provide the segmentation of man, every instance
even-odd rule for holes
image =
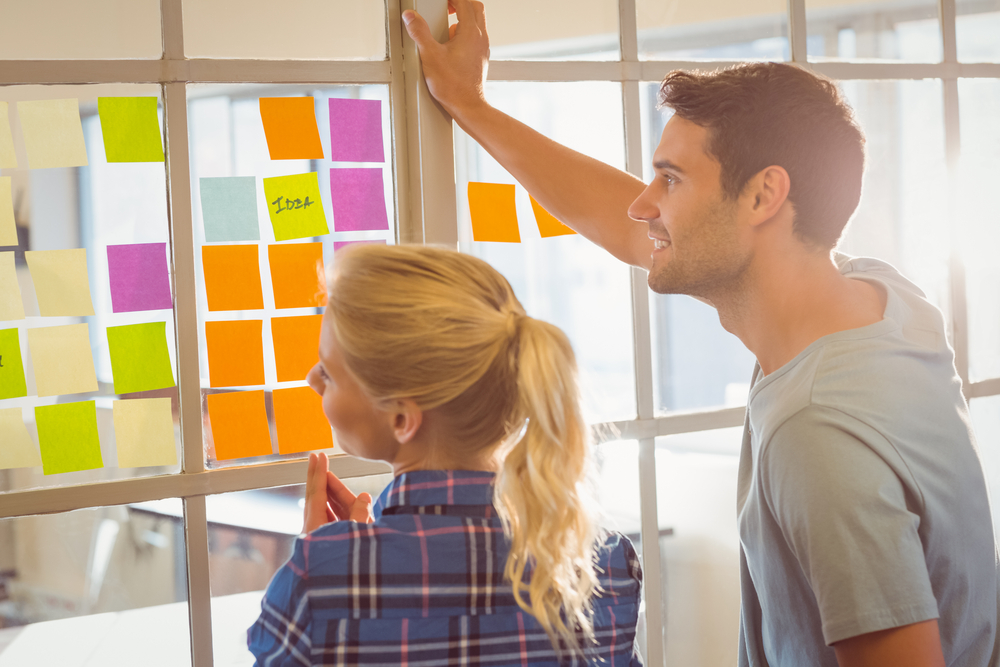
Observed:
[[[452,0],[458,19],[447,45],[434,42],[422,17],[406,11],[402,18],[419,49],[430,91],[466,132],[476,139],[551,213],[625,262],[647,269],[654,292],[691,294],[716,306],[723,326],[739,337],[758,359],[750,395],[738,487],[739,529],[742,549],[741,666],[997,665],[998,565],[985,483],[942,318],[921,292],[886,263],[837,255],[833,250],[860,198],[865,139],[834,84],[790,65],[758,63],[710,74],[670,73],[661,86],[662,103],[674,111],[652,160],[657,174],[649,185],[555,143],[487,105],[483,92],[489,50],[484,9],[480,2]]]

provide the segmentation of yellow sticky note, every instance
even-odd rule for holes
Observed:
[[[86,316],[95,314],[90,295],[86,253],[86,249],[67,249],[69,250],[25,251],[25,258],[32,277],[41,316],[47,317],[58,316]]]
[[[502,184],[469,182],[468,187],[469,203],[474,240],[482,242],[501,242],[520,243],[520,238],[515,203],[515,186],[511,184]]]
[[[12,179],[9,177],[0,177],[0,246],[18,246],[18,241],[13,207],[12,184]]]
[[[22,299],[16,273],[15,252],[0,252],[0,321],[20,320],[25,318]]]
[[[21,408],[10,408],[8,409],[0,409],[0,469],[35,467],[42,465],[39,449],[34,443],[23,421]]]
[[[7,102],[0,102],[0,169],[17,168],[18,164],[14,148],[12,135],[9,122],[9,106]]]
[[[543,208],[534,198],[529,195],[534,215],[536,219],[536,223],[542,238],[577,234],[574,230],[564,224]]]
[[[119,468],[131,468],[151,466],[172,466],[177,464],[177,452],[170,398],[151,398],[147,399],[118,400],[113,403],[113,416],[118,463]]]
[[[75,393],[96,392],[98,388],[90,343],[88,323],[61,326],[27,329],[28,340],[34,371],[38,396],[42,397]]]
[[[88,162],[77,99],[49,100],[18,102],[17,106],[28,156],[28,162],[31,169],[62,167],[86,166]]]

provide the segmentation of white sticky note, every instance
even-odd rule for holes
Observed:
[[[0,168],[4,169],[13,168],[17,168],[18,165],[13,143],[13,139],[9,121],[9,106],[7,102],[0,102]]]
[[[90,342],[88,323],[61,326],[29,329],[27,333],[38,395],[40,397],[98,391],[98,387]]]
[[[170,398],[117,400],[113,404],[113,417],[119,469],[152,466],[171,466],[177,464],[177,454]]]
[[[9,177],[0,177],[0,246],[17,246],[18,244],[16,227],[14,214],[12,190],[12,179]]]
[[[16,272],[14,252],[0,252],[0,321],[23,320],[25,316],[21,294]]]
[[[86,166],[88,162],[79,110],[78,99],[49,100],[18,102],[17,106],[28,157],[29,168],[34,169],[45,168]]]
[[[33,441],[23,421],[21,408],[0,409],[0,469],[40,467],[42,463],[39,450]]]
[[[39,307],[40,315],[45,317],[62,316],[86,316],[95,314],[90,295],[86,253],[86,249],[67,249],[69,250],[25,251],[25,258],[31,274]]]

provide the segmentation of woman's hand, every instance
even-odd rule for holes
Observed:
[[[350,520],[367,524],[374,521],[371,509],[372,499],[368,493],[354,494],[328,469],[328,459],[325,453],[310,453],[306,485],[303,533],[309,533],[327,523],[342,520]]]

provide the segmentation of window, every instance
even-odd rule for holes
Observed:
[[[354,241],[443,243],[482,257],[506,274],[529,312],[566,329],[580,358],[588,416],[598,437],[599,481],[611,524],[632,537],[644,556],[645,580],[642,649],[649,663],[733,664],[739,591],[734,556],[737,545],[731,498],[752,356],[720,324],[713,310],[688,298],[650,295],[643,272],[623,266],[577,236],[542,237],[532,226],[531,201],[516,185],[520,244],[473,242],[466,189],[469,182],[515,183],[498,164],[431,106],[398,16],[413,0],[306,0],[292,16],[274,17],[270,5],[194,0],[45,2],[0,2],[0,66],[19,167],[0,166],[0,179],[10,179],[18,245],[6,247],[15,280],[24,298],[27,319],[0,321],[0,332],[14,330],[27,377],[24,395],[0,400],[0,434],[18,433],[25,448],[39,452],[36,409],[92,403],[99,465],[46,475],[32,458],[0,470],[0,663],[55,632],[91,640],[106,664],[132,664],[134,641],[110,649],[98,640],[110,632],[144,639],[136,623],[197,667],[246,659],[239,632],[256,617],[260,592],[299,529],[304,453],[283,450],[274,395],[305,386],[280,372],[271,344],[285,320],[318,314],[317,304],[280,304],[274,299],[271,247],[308,244],[327,264],[337,243]],[[1000,170],[1000,143],[990,111],[1000,98],[999,4],[958,0],[882,4],[811,0],[742,4],[596,0],[541,3],[507,0],[487,6],[494,56],[487,93],[492,103],[558,140],[642,177],[666,119],[655,107],[657,82],[676,67],[713,67],[750,59],[789,60],[839,80],[869,136],[869,169],[862,202],[842,250],[882,257],[898,265],[944,311],[992,486],[1000,486],[995,404],[1000,393],[998,274],[988,249],[996,246],[997,216],[988,189]],[[383,162],[334,162],[326,158],[271,161],[261,124],[259,99],[310,99],[322,142],[329,149],[329,100],[377,100],[383,135]],[[339,229],[284,241],[273,235],[263,178],[313,174],[328,214],[332,171],[365,168],[380,171],[387,228],[374,230]],[[76,102],[88,166],[34,169],[26,157],[19,102],[70,99]],[[110,164],[104,152],[99,97],[153,98],[166,162]],[[35,329],[83,325],[97,385],[81,393],[40,391],[27,335]],[[83,250],[94,314],[46,315],[39,310],[25,251]],[[113,303],[110,246],[151,246],[162,250],[170,302],[159,309],[118,312]],[[157,326],[172,382],[137,392],[116,386],[109,328]],[[205,235],[206,178],[251,178],[258,239],[223,240]],[[261,304],[221,310],[210,307],[203,258],[221,246],[242,248],[261,277]],[[122,464],[115,405],[160,399],[164,445],[176,458],[149,466]],[[256,394],[269,450],[220,456],[210,405],[216,397]],[[259,325],[263,354],[259,377],[213,382],[209,327]],[[378,492],[387,467],[339,455],[331,467],[357,489]],[[415,0],[419,10],[444,30],[444,1]]]

